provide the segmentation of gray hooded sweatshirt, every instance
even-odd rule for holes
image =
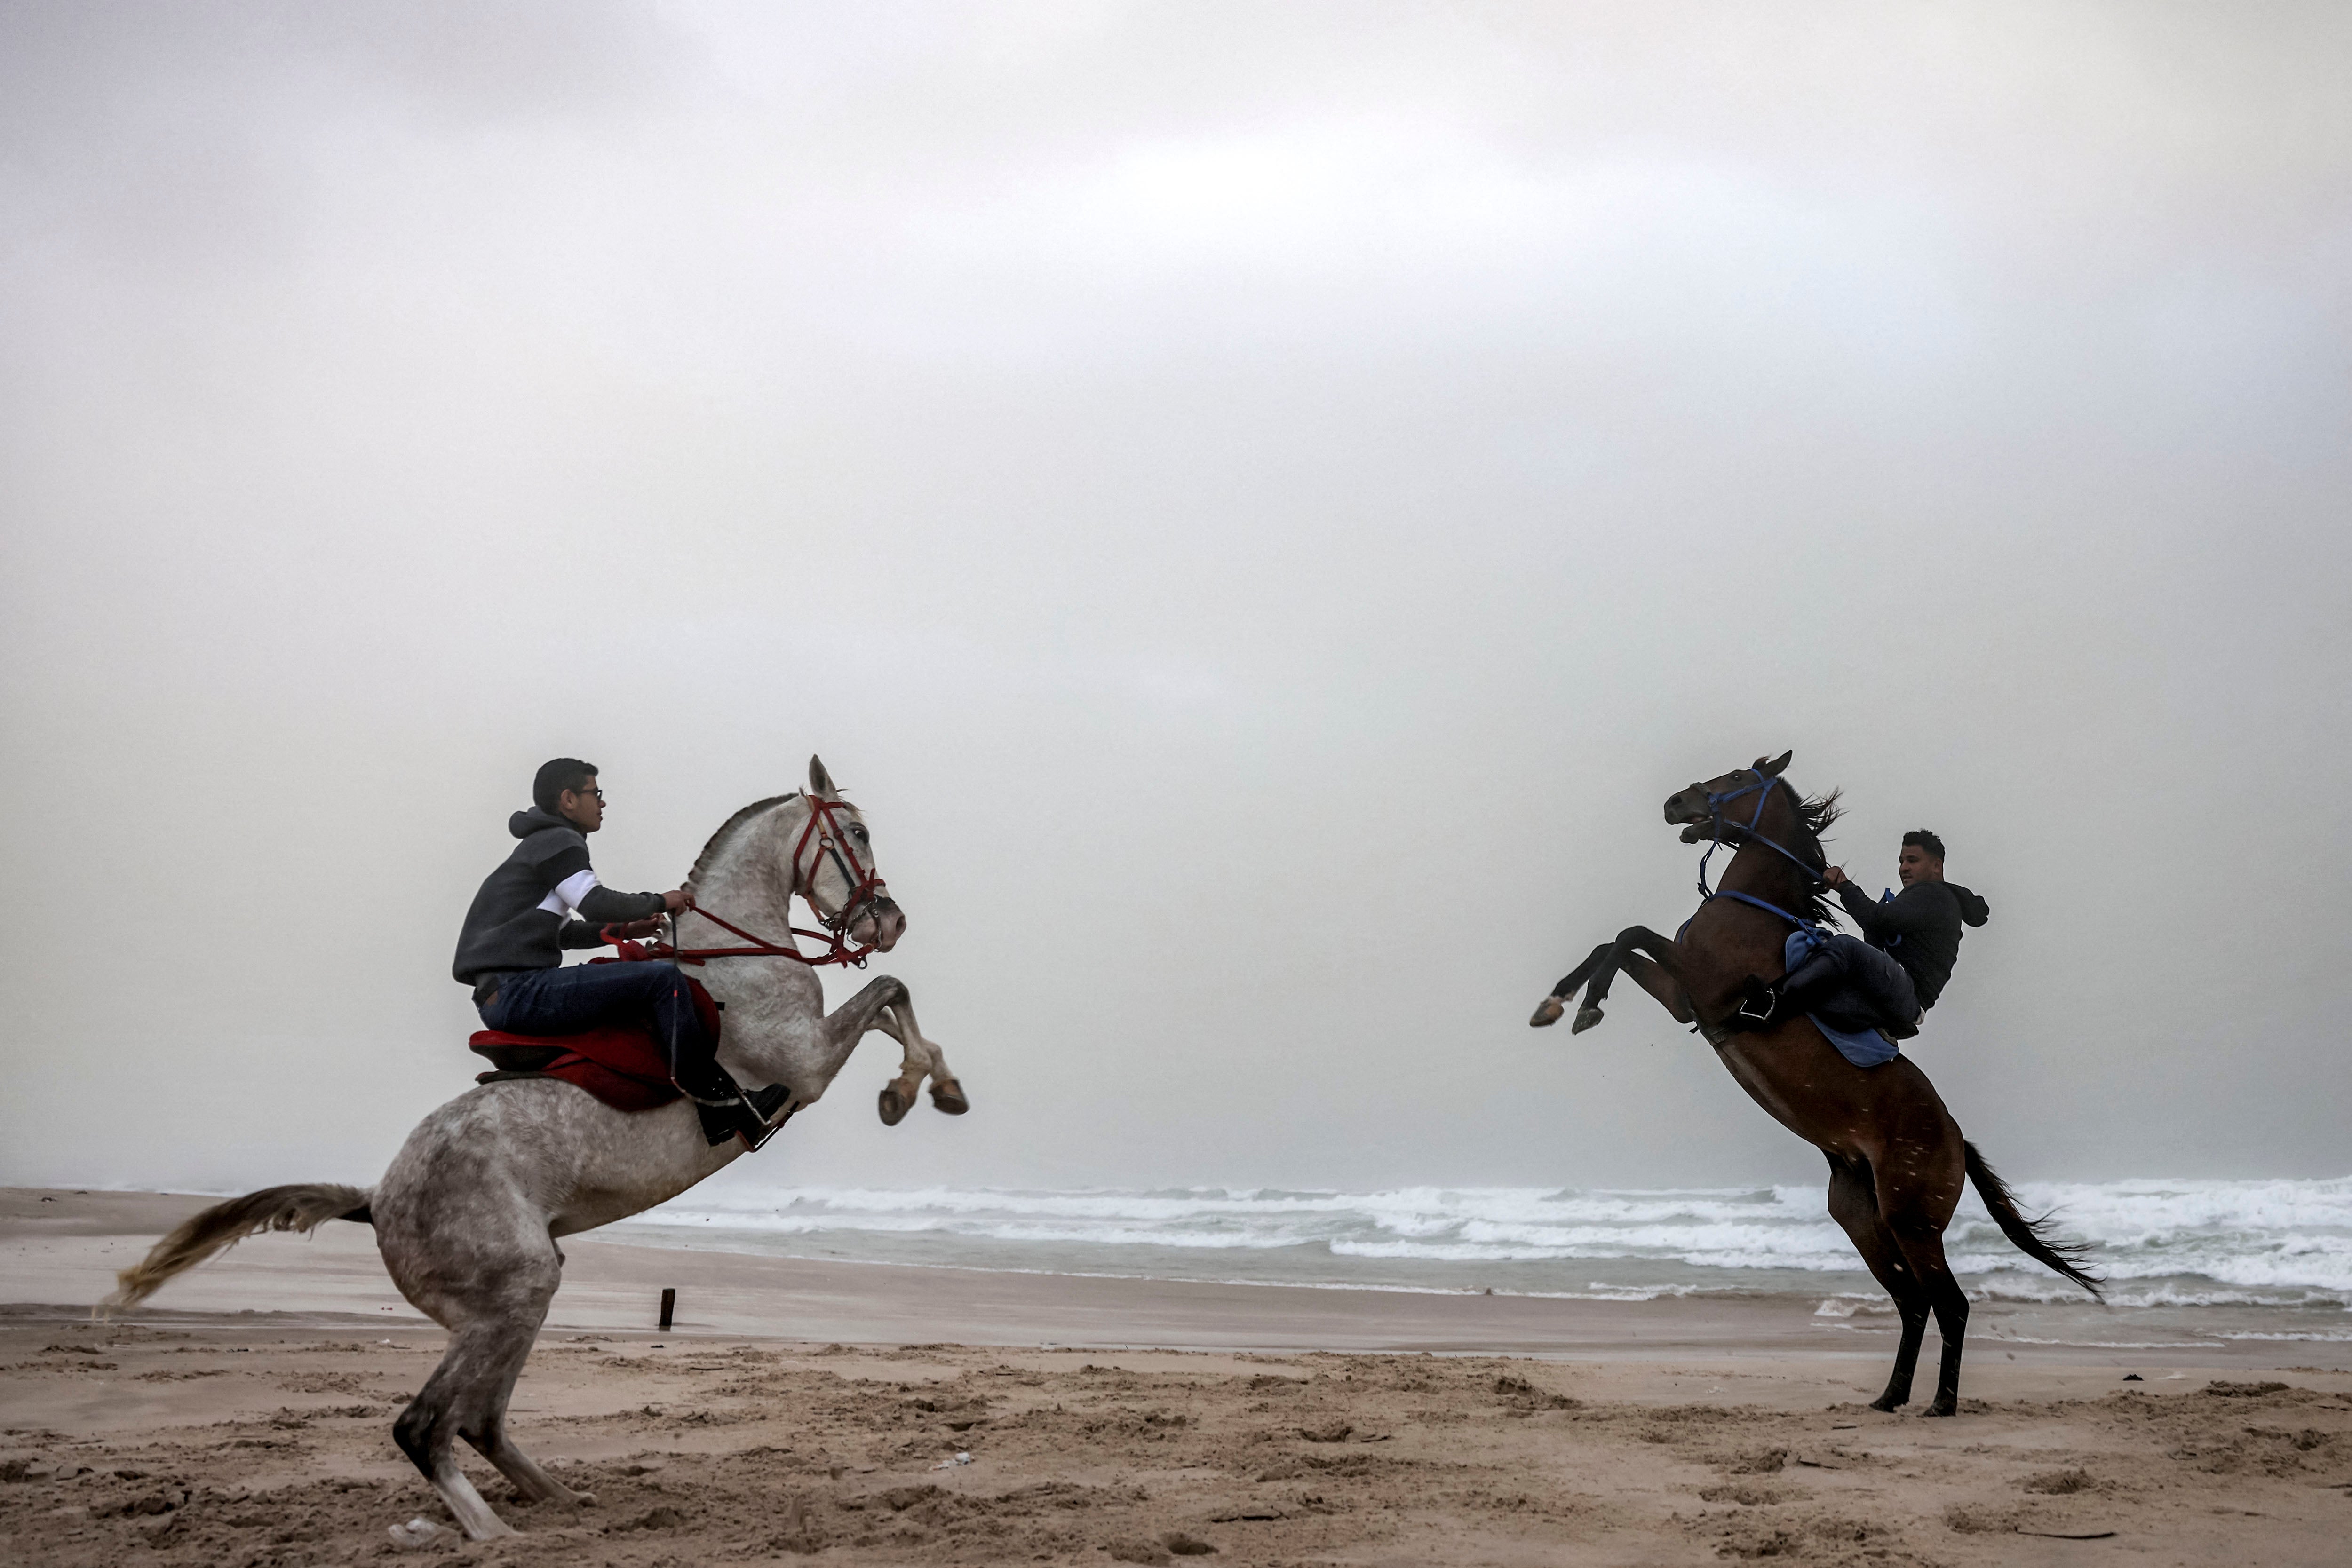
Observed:
[[[478,988],[504,972],[554,967],[561,964],[562,949],[600,946],[602,925],[660,915],[666,904],[659,893],[625,894],[600,885],[592,869],[584,834],[565,820],[535,808],[511,815],[508,831],[520,841],[507,859],[482,883],[468,910],[456,952],[452,973],[460,983]]]

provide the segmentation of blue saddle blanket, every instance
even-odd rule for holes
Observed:
[[[1808,1015],[1816,1027],[1846,1061],[1860,1068],[1877,1067],[1900,1054],[1895,1044],[1878,1030],[1858,1031],[1843,1030],[1826,1023],[1818,1012]],[[1811,946],[1803,933],[1791,933],[1784,947],[1784,967],[1792,969],[1807,956]]]

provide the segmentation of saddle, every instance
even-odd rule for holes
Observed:
[[[493,1070],[477,1075],[478,1084],[533,1078],[555,1078],[583,1088],[606,1105],[629,1113],[659,1109],[686,1097],[671,1080],[667,1061],[649,1025],[624,1023],[564,1035],[537,1036],[487,1029],[470,1036],[469,1049],[490,1062]],[[698,980],[688,978],[699,1020],[715,1041],[723,1024],[720,1009]],[[737,1134],[715,1108],[698,1104],[709,1143],[716,1145]],[[764,1117],[772,1117],[790,1092],[778,1084],[751,1095],[751,1105]]]
[[[1742,1000],[1723,1026],[1730,1032],[1768,1031],[1799,1016],[1807,1016],[1832,1047],[1853,1065],[1866,1068],[1880,1065],[1899,1054],[1896,1042],[1917,1036],[1917,1021],[1896,1021],[1877,1016],[1871,998],[1859,988],[1844,983],[1799,1000],[1785,994],[1780,985],[1750,976],[1744,984]]]

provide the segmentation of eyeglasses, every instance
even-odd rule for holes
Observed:
[[[585,790],[576,789],[566,791],[572,794],[581,796],[593,796],[600,805],[605,801],[604,793],[599,789],[593,788]]]

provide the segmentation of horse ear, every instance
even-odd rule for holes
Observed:
[[[820,758],[813,755],[809,766],[809,783],[813,793],[829,799],[837,798],[837,790]]]
[[[1792,759],[1793,749],[1784,752],[1777,758],[1769,760],[1759,757],[1755,765],[1756,770],[1767,776],[1779,777]]]

